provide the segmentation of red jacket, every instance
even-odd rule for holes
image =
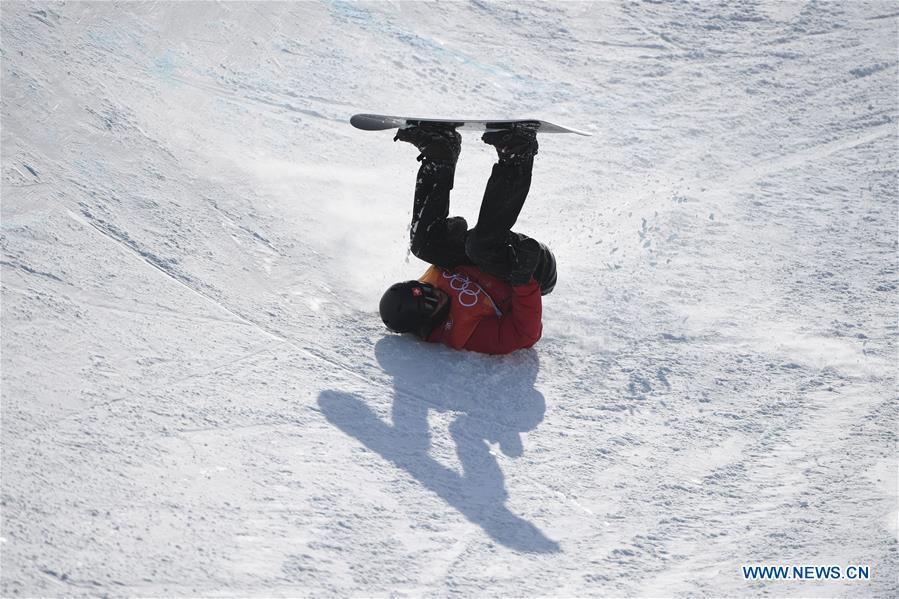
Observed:
[[[433,285],[449,294],[451,302],[449,316],[443,324],[435,327],[426,341],[443,343],[455,349],[464,349],[491,354],[506,354],[518,349],[531,347],[540,339],[542,332],[542,300],[539,286],[533,278],[525,285],[513,287],[473,266],[460,266],[450,272],[433,265],[419,280]]]

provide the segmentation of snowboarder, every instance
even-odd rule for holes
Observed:
[[[555,257],[545,245],[525,235],[511,231],[523,206],[530,187],[534,157],[538,150],[535,128],[519,124],[510,128],[486,132],[481,139],[496,148],[498,158],[487,184],[476,226],[469,230],[463,217],[448,217],[450,194],[454,181],[455,168],[461,149],[461,136],[453,127],[420,124],[399,129],[394,139],[410,143],[418,147],[420,166],[416,183],[410,235],[412,254],[433,265],[419,279],[395,284],[384,293],[379,305],[381,318],[390,330],[400,333],[410,332],[427,341],[443,343],[455,349],[463,349],[492,354],[504,354],[534,345],[542,336],[542,296],[552,292],[556,282]]]

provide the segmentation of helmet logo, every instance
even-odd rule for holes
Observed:
[[[414,287],[413,289],[412,287],[412,292],[413,296],[418,297],[422,296],[423,294],[422,289],[419,287]]]

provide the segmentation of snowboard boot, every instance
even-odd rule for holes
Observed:
[[[415,125],[398,129],[394,141],[403,141],[413,144],[421,153],[417,158],[418,162],[425,160],[435,163],[451,165],[455,165],[461,150],[461,136],[454,128],[448,127],[421,125]]]
[[[514,124],[512,128],[488,131],[481,137],[484,142],[495,147],[498,155],[499,164],[515,165],[520,164],[533,157],[538,153],[537,132],[536,127],[528,124]]]

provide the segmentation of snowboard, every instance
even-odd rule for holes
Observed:
[[[368,131],[374,131],[396,129],[414,125],[427,124],[450,126],[459,129],[478,130],[482,131],[508,128],[517,123],[529,124],[535,127],[540,133],[572,133],[584,136],[590,136],[590,133],[554,124],[543,120],[533,119],[456,119],[451,120],[369,114],[356,114],[351,117],[350,122],[356,128]]]

